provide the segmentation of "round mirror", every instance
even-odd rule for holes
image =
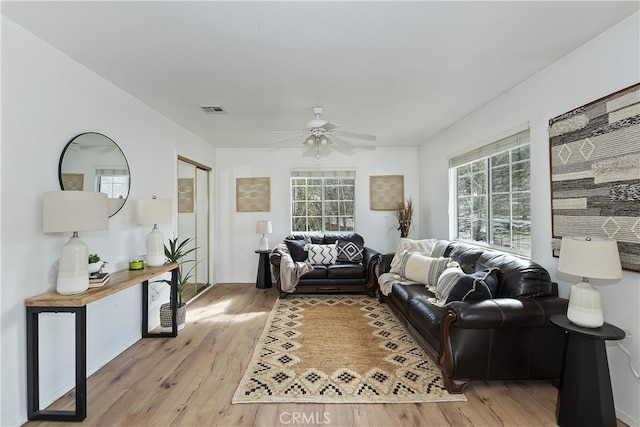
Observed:
[[[120,210],[128,198],[130,187],[130,172],[127,160],[119,146],[112,140],[104,135],[92,132],[76,135],[66,146],[61,155],[59,163],[59,181],[62,190],[77,190],[103,192],[107,194],[109,199],[109,216],[112,216]]]

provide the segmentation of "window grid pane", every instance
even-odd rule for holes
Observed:
[[[456,181],[455,187],[456,213],[456,238],[496,247],[528,256],[531,248],[530,223],[530,178],[529,145],[513,148],[486,158],[473,161],[454,168]]]
[[[298,177],[291,177],[292,223],[292,231],[354,231],[354,199],[355,178],[337,177]]]

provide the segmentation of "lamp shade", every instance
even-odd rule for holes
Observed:
[[[54,191],[50,192],[45,192],[43,196],[43,230],[46,233],[59,232],[70,232],[108,229],[108,198],[106,193],[93,192],[87,191]]]
[[[138,224],[147,225],[171,223],[172,219],[171,204],[171,199],[144,199],[137,201],[136,210],[136,220]]]
[[[262,221],[257,221],[256,228],[256,233],[259,234],[268,234],[272,233],[272,226],[271,221],[270,221],[260,220]]]
[[[607,239],[584,237],[563,237],[558,265],[558,271],[575,276],[600,279],[618,279],[622,278],[622,270],[616,241]]]
[[[58,264],[57,291],[65,295],[81,293],[88,289],[89,282],[88,259],[88,247],[78,236],[78,231],[103,230],[108,228],[108,218],[109,214],[107,194],[103,193],[84,191],[58,191],[43,193],[43,229],[45,233],[60,232],[73,232],[72,236],[62,249]]]

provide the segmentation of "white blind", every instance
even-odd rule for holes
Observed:
[[[327,177],[350,178],[355,178],[355,170],[291,170],[291,177],[307,177],[318,178]]]
[[[96,168],[96,175],[99,176],[122,176],[129,175],[129,173],[127,169],[115,168],[103,167],[99,167],[101,168]]]
[[[449,159],[449,168],[457,167],[470,162],[489,157],[520,146],[528,145],[530,141],[529,133],[530,134],[529,128],[525,130],[472,150],[451,158]]]

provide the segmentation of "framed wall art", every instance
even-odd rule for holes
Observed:
[[[257,177],[255,178],[236,178],[236,212],[270,212],[270,177]]]
[[[586,236],[607,238],[617,240],[622,268],[633,271],[640,271],[640,84],[636,84],[553,118],[549,122],[551,177],[552,225],[554,255],[558,257],[560,238],[567,236]]]
[[[194,209],[194,178],[178,178],[178,213],[193,213]]]
[[[70,190],[81,191],[83,190],[84,174],[80,173],[61,173],[61,177],[64,190]]]
[[[397,209],[400,203],[404,202],[404,175],[378,175],[376,176],[370,176],[370,209],[377,211],[391,211]]]

